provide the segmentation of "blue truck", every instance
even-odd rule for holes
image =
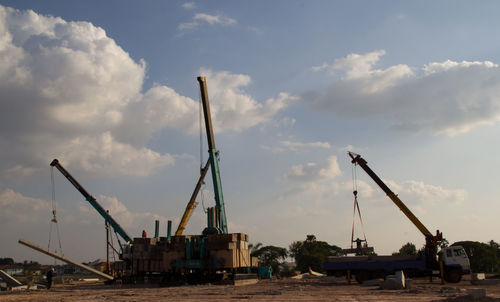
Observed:
[[[454,283],[459,282],[463,274],[470,274],[470,262],[462,246],[453,246],[451,247],[442,248],[438,255],[439,261],[436,263],[426,258],[425,254],[406,256],[399,255],[387,256],[375,256],[371,255],[363,256],[350,256],[330,257],[323,265],[324,270],[330,275],[338,277],[344,276],[348,277],[353,276],[359,284],[367,280],[381,278],[393,274],[397,271],[401,270],[408,276],[418,277],[419,276],[439,276],[442,269],[444,278],[447,282]],[[439,262],[443,264],[441,270]]]

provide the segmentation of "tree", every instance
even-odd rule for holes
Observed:
[[[254,252],[252,256],[258,257],[260,265],[267,266],[271,266],[274,273],[277,274],[279,273],[279,265],[285,260],[288,255],[288,251],[284,248],[273,246],[264,246]]]
[[[415,245],[412,243],[409,242],[405,244],[399,249],[399,255],[415,255],[417,254],[417,250]]]
[[[326,242],[322,241],[318,241],[314,235],[307,235],[306,240],[293,242],[289,247],[289,253],[295,260],[297,270],[303,272],[307,272],[309,267],[315,271],[323,271],[322,264],[326,261],[328,256],[342,255],[343,253],[341,248],[334,245],[330,245]]]
[[[13,265],[15,263],[13,259],[11,258],[0,258],[0,265]]]
[[[252,244],[249,244],[248,247],[250,251],[250,256],[253,257],[258,257],[254,254],[262,247],[263,244],[259,242],[260,243],[254,244],[256,245]]]
[[[500,251],[493,240],[487,244],[479,242],[471,241],[462,241],[453,243],[452,246],[460,245],[464,248],[467,254],[470,261],[471,267],[471,271],[479,273],[481,272],[488,273],[496,273],[500,272]]]

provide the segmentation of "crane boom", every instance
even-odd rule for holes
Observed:
[[[57,159],[54,159],[49,166],[56,167],[68,180],[85,198],[97,211],[105,220],[107,222],[111,225],[115,232],[119,234],[127,243],[132,243],[133,240],[131,238],[117,222],[111,217],[107,211],[102,208],[102,207],[93,196],[88,193],[65,168],[61,165]]]
[[[215,196],[215,211],[208,209],[208,226],[203,232],[214,232],[226,234],[228,233],[226,216],[219,167],[217,157],[218,150],[216,150],[213,131],[207,89],[206,78],[201,76],[197,78],[199,83],[204,114],[205,125],[208,143],[209,160],[210,164]]]
[[[396,205],[407,217],[419,230],[426,238],[433,237],[433,235],[408,208],[399,198],[396,194],[392,192],[389,188],[367,165],[367,161],[363,159],[360,155],[352,152],[347,152],[352,159],[352,163],[357,164],[365,171]]]
[[[175,233],[175,236],[180,236],[183,232],[190,217],[192,213],[196,206],[196,202],[195,201],[200,189],[202,185],[206,174],[210,165],[210,159],[209,161],[208,159],[206,164],[201,171],[199,179],[191,196],[190,200],[187,205],[185,211],[177,229]]]

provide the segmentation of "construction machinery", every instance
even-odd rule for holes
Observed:
[[[228,230],[218,160],[219,151],[216,149],[213,131],[205,77],[198,77],[200,88],[208,146],[209,159],[200,173],[200,177],[182,218],[175,235],[171,236],[170,232],[171,222],[169,221],[166,237],[159,237],[159,222],[156,223],[155,237],[137,237],[132,239],[125,231],[97,201],[94,197],[87,192],[55,158],[50,165],[56,167],[75,187],[98,212],[120,237],[124,239],[125,243],[122,247],[120,259],[126,260],[122,270],[124,281],[136,281],[145,280],[163,283],[182,280],[194,283],[219,280],[228,277],[236,280],[238,275],[244,280],[253,275],[257,276],[258,268],[257,258],[251,257],[248,247],[248,235],[243,233],[229,233]],[[188,220],[196,205],[195,201],[209,167],[211,171],[215,200],[215,206],[207,208],[207,225],[200,235],[182,235]]]
[[[192,282],[202,282],[219,280],[227,276],[234,276],[238,273],[248,273],[253,267],[257,268],[257,258],[251,258],[248,246],[248,235],[241,233],[228,233],[225,209],[218,160],[218,152],[215,146],[206,82],[205,77],[198,77],[200,88],[208,146],[209,158],[201,173],[200,177],[182,218],[175,235],[168,238],[134,238],[133,259],[133,276],[148,276],[148,279],[159,277],[164,281],[183,279]],[[181,235],[195,206],[195,200],[205,175],[210,167],[211,171],[216,206],[207,208],[207,225],[200,235]]]
[[[201,98],[203,108],[206,132],[208,143],[208,147],[209,159],[214,190],[215,200],[216,206],[207,209],[207,227],[203,230],[203,234],[228,234],[226,217],[219,166],[218,163],[218,151],[215,146],[214,135],[212,125],[210,109],[206,82],[206,78],[201,76],[197,78],[200,86]]]
[[[368,166],[366,161],[358,154],[352,152],[348,152],[353,164],[358,165],[364,170],[425,237],[426,242],[422,253],[414,256],[401,256],[401,255],[389,256],[329,257],[327,262],[323,263],[323,268],[331,275],[340,276],[354,274],[357,281],[361,283],[366,280],[384,276],[393,273],[399,269],[410,275],[432,275],[434,271],[439,271],[441,277],[448,282],[455,283],[460,281],[463,274],[470,273],[470,262],[464,250],[461,246],[443,247],[439,253],[439,258],[437,253],[438,245],[443,241],[442,233],[438,230],[435,236],[430,232],[400,199]]]

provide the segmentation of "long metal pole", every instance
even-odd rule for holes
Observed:
[[[34,244],[29,242],[22,239],[19,239],[19,243],[45,254],[60,260],[72,265],[76,266],[92,273],[108,280],[112,280],[115,278],[114,277],[107,274],[101,272],[90,267],[77,262],[73,260],[58,254],[50,251]]]

